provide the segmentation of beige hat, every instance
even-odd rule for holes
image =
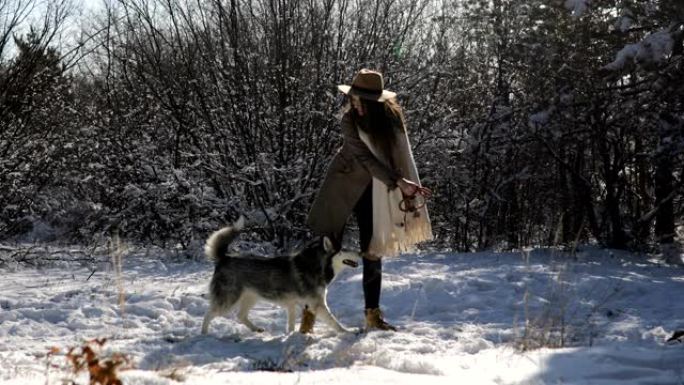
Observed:
[[[365,99],[382,102],[395,97],[396,93],[384,89],[384,82],[382,74],[379,72],[367,69],[360,69],[354,77],[351,86],[347,85],[338,85],[338,89],[345,94],[350,95],[354,95]]]

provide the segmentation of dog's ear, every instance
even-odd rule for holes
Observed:
[[[336,252],[336,249],[333,242],[328,236],[324,236],[323,239],[323,246],[324,250],[328,253],[331,253]]]

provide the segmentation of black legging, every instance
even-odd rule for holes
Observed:
[[[359,228],[359,235],[360,249],[362,253],[367,252],[371,241],[373,224],[372,191],[372,182],[367,187],[359,200],[356,204],[353,211],[356,217]],[[378,308],[380,299],[382,264],[380,259],[374,260],[363,258],[363,287],[365,302],[365,309],[371,309]]]

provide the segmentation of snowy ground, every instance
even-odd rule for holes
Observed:
[[[285,311],[263,303],[252,311],[252,320],[267,331],[260,334],[250,332],[231,317],[215,319],[208,337],[198,335],[206,304],[205,291],[213,268],[209,263],[139,251],[124,256],[123,278],[118,281],[110,263],[50,263],[41,268],[5,264],[0,271],[0,384],[57,384],[71,374],[63,368],[47,369],[47,353],[54,345],[63,351],[50,362],[61,366],[65,349],[95,337],[109,337],[105,350],[126,353],[135,367],[120,374],[125,384],[174,384],[179,380],[189,384],[415,384],[421,381],[432,384],[684,384],[684,345],[664,342],[676,329],[684,329],[684,270],[649,262],[642,256],[592,250],[571,258],[554,251],[534,250],[527,259],[521,253],[431,254],[405,256],[385,262],[382,304],[387,318],[402,328],[398,333],[337,334],[323,324],[317,324],[314,335],[285,334]],[[359,270],[344,273],[329,289],[329,303],[334,314],[348,327],[362,326],[362,296]],[[520,346],[561,344],[567,347],[520,351]],[[125,295],[123,310],[119,300],[120,291]],[[74,378],[81,384],[88,382],[83,376]]]

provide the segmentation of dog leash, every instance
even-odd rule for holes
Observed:
[[[419,210],[425,206],[427,198],[423,195],[418,193],[411,196],[404,196],[402,200],[399,203],[399,207],[400,211],[404,212],[404,216],[403,223],[405,225],[409,213],[412,213],[414,218],[420,218],[420,212]]]
[[[415,212],[425,206],[426,202],[426,198],[421,194],[416,194],[412,196],[404,196],[403,198],[399,203],[399,209],[403,212],[407,213],[408,212]]]

